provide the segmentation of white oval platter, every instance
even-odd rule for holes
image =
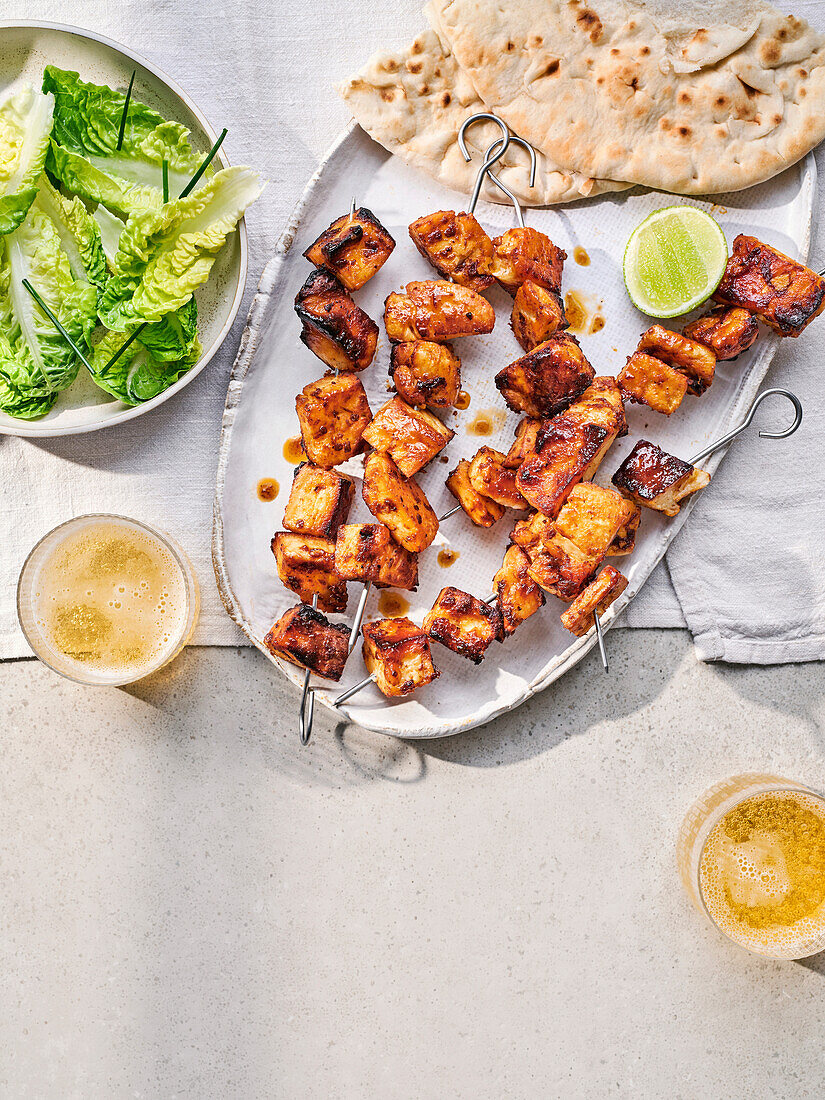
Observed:
[[[271,536],[279,529],[294,469],[282,454],[284,441],[299,434],[294,394],[324,373],[324,366],[301,342],[292,300],[311,269],[301,253],[332,220],[348,210],[352,196],[375,213],[396,239],[397,247],[381,271],[354,297],[379,322],[386,294],[413,279],[437,277],[411,243],[406,228],[414,218],[439,209],[461,209],[466,200],[391,157],[353,124],[332,148],[307,187],[262,278],[230,382],[223,424],[214,517],[213,556],[219,590],[228,612],[250,638],[297,685],[304,672],[269,655],[262,640],[274,621],[298,600],[279,582],[270,548]],[[436,682],[405,700],[389,701],[370,684],[340,710],[368,729],[413,738],[448,735],[485,723],[542,690],[578,662],[596,642],[594,631],[579,640],[565,631],[558,619],[564,605],[548,595],[546,606],[503,645],[494,643],[478,667],[434,643],[432,656],[443,674]],[[616,374],[650,321],[629,303],[620,273],[624,246],[631,229],[652,210],[682,200],[658,193],[635,191],[561,207],[527,211],[527,223],[542,230],[567,251],[562,292],[576,290],[603,304],[605,326],[599,333],[579,337],[597,374]],[[471,456],[481,444],[508,450],[519,416],[507,410],[492,381],[495,372],[522,353],[508,326],[510,299],[496,288],[487,295],[496,307],[497,325],[491,336],[454,341],[462,362],[462,387],[471,394],[470,408],[444,416],[456,434],[446,450],[449,464],[435,460],[417,476],[438,516],[455,504],[443,481],[458,459]],[[605,484],[641,435],[686,458],[734,425],[750,407],[779,340],[764,330],[755,345],[737,361],[719,364],[713,386],[701,399],[688,398],[670,420],[641,406],[626,406],[630,433],[613,446],[595,480]],[[684,200],[713,212],[731,241],[738,231],[751,231],[790,254],[807,259],[816,176],[812,156],[767,184],[708,202]],[[435,544],[420,556],[420,584],[417,593],[406,593],[410,617],[419,623],[444,584],[487,598],[514,520],[509,513],[492,530],[479,530],[460,512],[444,523]],[[602,619],[608,628],[638,591],[689,515],[694,496],[673,521],[644,509],[634,554],[614,561],[630,580],[627,590]],[[374,411],[388,398],[388,343],[383,331],[374,363],[360,375]],[[338,686],[313,677],[318,699],[325,704],[366,675],[358,646]],[[511,207],[481,203],[476,215],[492,236],[514,224]],[[255,488],[262,477],[276,478],[281,491],[275,503],[260,502]],[[490,415],[494,433],[482,439],[467,429],[479,411]],[[435,559],[444,544],[459,552],[454,565],[442,569]],[[371,518],[357,492],[350,522],[369,522]],[[351,583],[348,615],[331,617],[350,622],[362,587]],[[591,264],[578,267],[572,256],[577,245],[587,250]],[[366,616],[377,616],[377,593],[371,594]],[[713,472],[720,459],[719,453],[701,465]]]
[[[78,72],[83,80],[126,89],[132,72],[136,71],[135,96],[168,118],[180,122],[191,130],[193,147],[206,155],[218,136],[192,100],[163,72],[131,49],[90,31],[54,23],[16,20],[0,22],[0,90],[22,79],[39,87],[44,67],[49,63]],[[83,368],[74,384],[61,394],[52,411],[37,421],[17,420],[0,411],[0,434],[41,438],[75,434],[104,428],[135,418],[160,405],[189,384],[210,362],[229,332],[242,300],[247,274],[247,234],[243,219],[214,264],[209,281],[196,295],[199,311],[198,334],[204,349],[201,359],[177,382],[151,400],[133,407],[111,397],[94,385]],[[221,146],[216,158],[224,168],[230,165]]]

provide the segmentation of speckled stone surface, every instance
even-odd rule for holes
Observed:
[[[166,672],[127,691],[79,688],[29,661],[0,668],[0,868],[0,1096],[14,1098],[345,1098],[658,1097],[820,1097],[825,1079],[825,960],[783,964],[749,957],[705,925],[683,896],[674,869],[674,841],[682,814],[697,793],[724,775],[761,767],[825,787],[825,682],[820,665],[751,669],[699,665],[683,632],[613,631],[611,676],[605,679],[593,654],[549,691],[487,728],[445,741],[403,744],[339,724],[321,710],[314,744],[301,751],[295,732],[296,695],[255,651],[192,649]]]

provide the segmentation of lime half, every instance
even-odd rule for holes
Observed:
[[[624,282],[629,296],[637,308],[649,316],[667,318],[685,314],[709,298],[721,281],[728,257],[727,243],[722,229],[710,215],[695,207],[683,205],[663,208],[652,213],[633,231],[626,246],[623,263]]]

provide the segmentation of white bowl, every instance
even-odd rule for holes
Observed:
[[[170,119],[185,124],[192,132],[193,146],[206,155],[218,136],[191,99],[165,73],[133,51],[94,32],[53,23],[33,21],[0,21],[0,90],[19,79],[29,80],[39,88],[47,63],[78,72],[83,80],[126,89],[132,72],[137,71],[134,96]],[[240,306],[246,281],[248,255],[245,223],[243,219],[216,261],[208,283],[196,294],[199,311],[198,334],[204,349],[202,357],[181,379],[150,401],[133,407],[116,400],[94,385],[83,367],[75,383],[60,395],[54,409],[37,421],[20,421],[0,411],[0,434],[38,438],[71,435],[111,426],[147,413],[187,386],[209,363],[228,334]],[[229,163],[221,149],[215,158],[225,168]]]

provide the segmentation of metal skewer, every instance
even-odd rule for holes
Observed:
[[[759,430],[759,438],[781,439],[792,435],[801,425],[803,417],[803,406],[798,397],[790,391],[780,388],[774,388],[764,391],[757,395],[750,409],[743,420],[726,434],[687,460],[690,464],[694,465],[714,452],[729,443],[749,427],[760,404],[769,397],[776,395],[782,396],[791,402],[795,411],[794,421],[786,428],[777,432]]]
[[[314,693],[310,687],[311,670],[306,668],[299,713],[299,729],[301,744],[305,746],[309,743],[312,730],[314,714]],[[312,608],[317,610],[318,597],[317,593],[312,596]]]

